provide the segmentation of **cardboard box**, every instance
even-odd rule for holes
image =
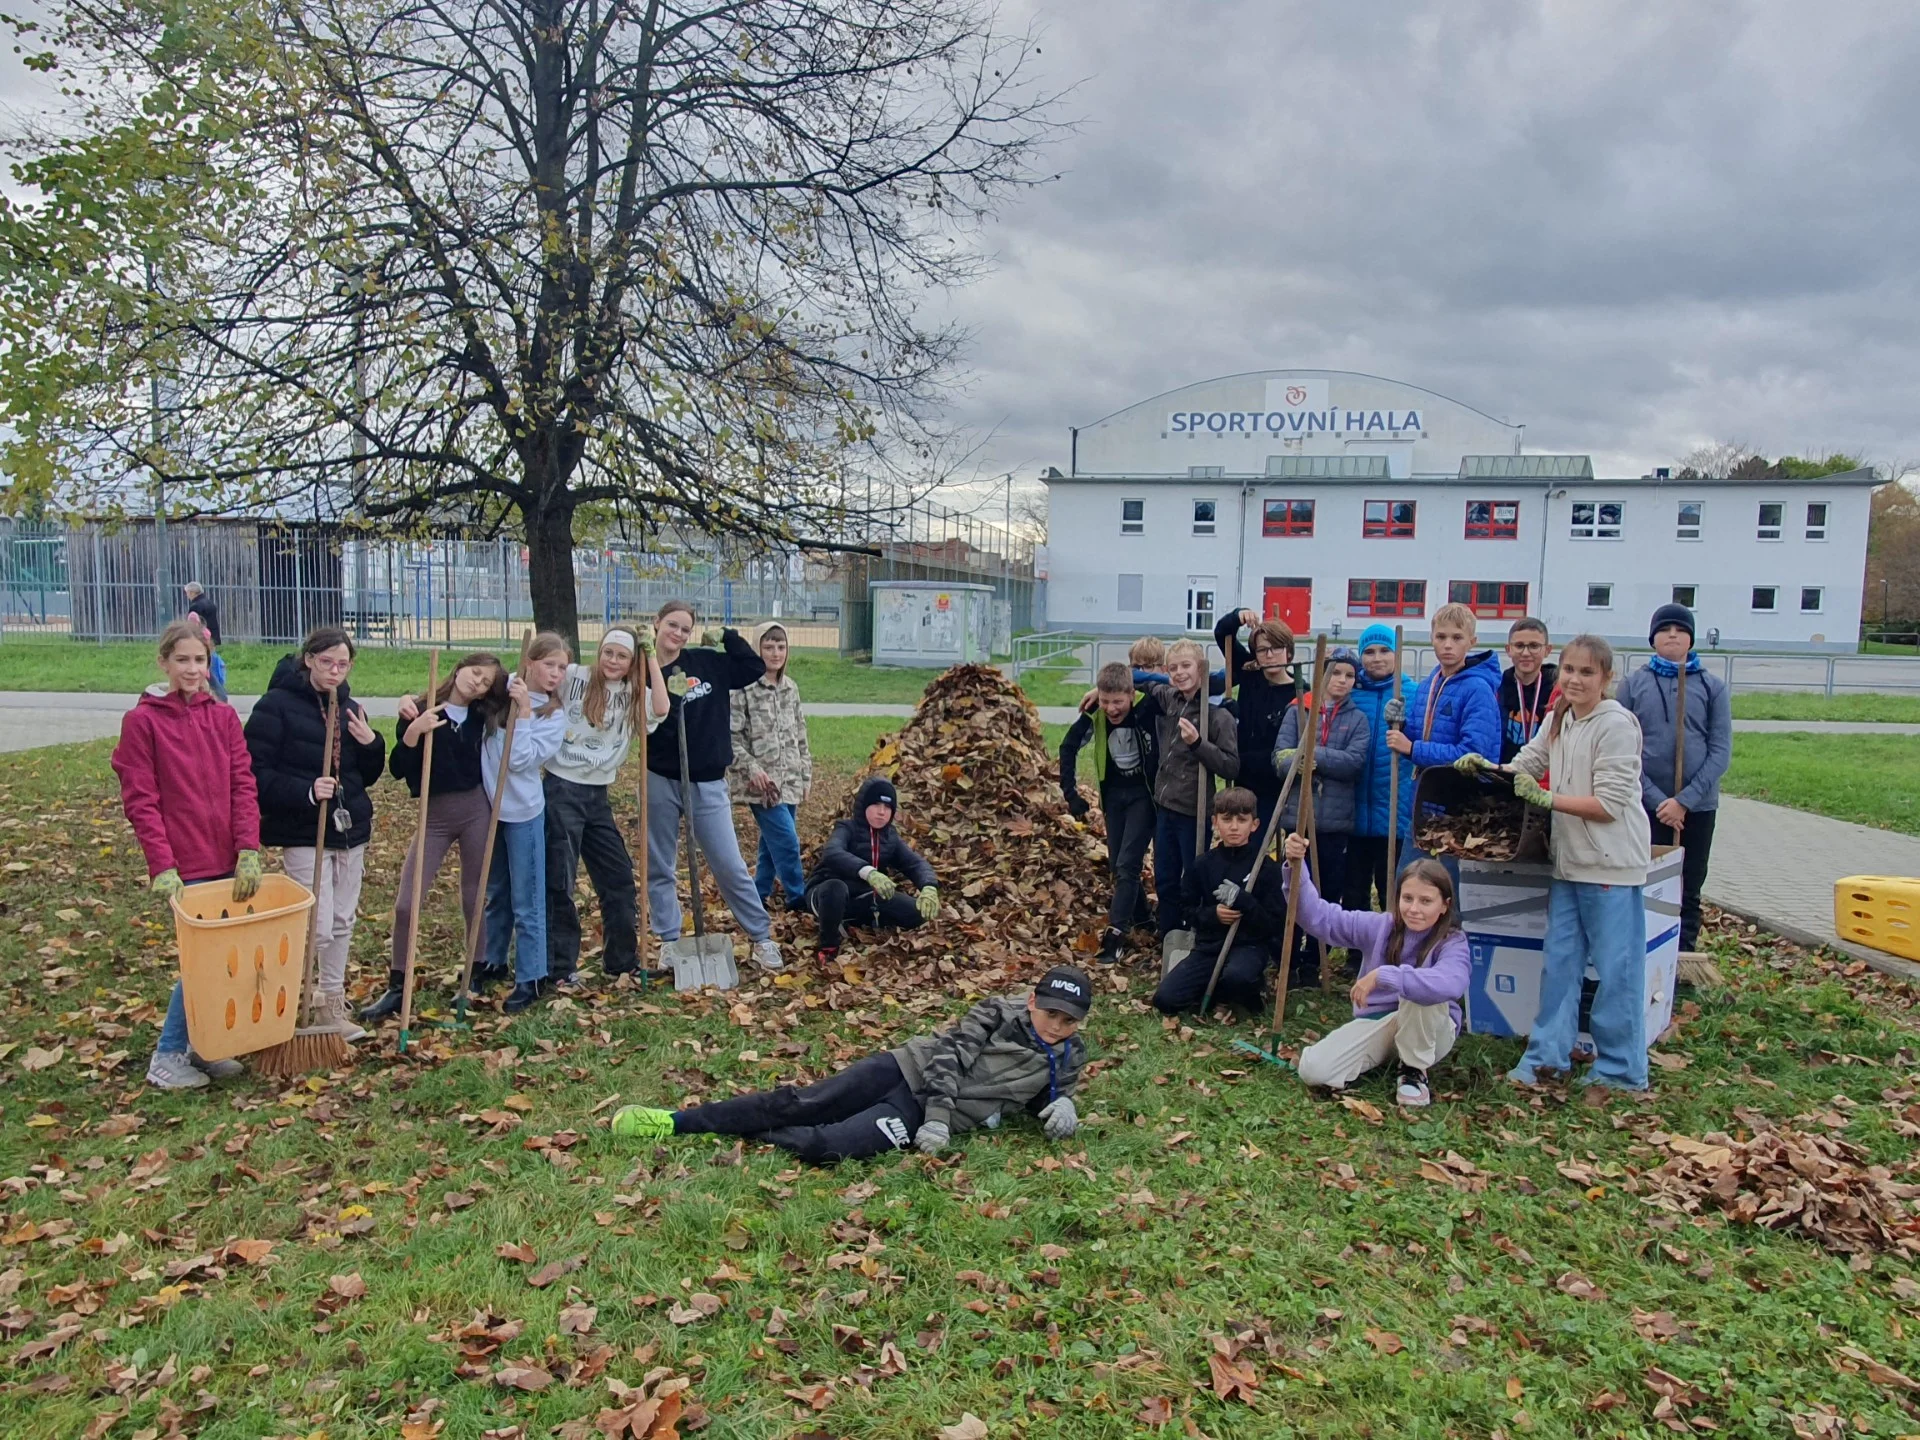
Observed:
[[[1464,861],[1460,863],[1460,904],[1472,951],[1472,975],[1464,1006],[1469,1032],[1501,1036],[1529,1035],[1538,1007],[1551,866],[1543,863],[1497,863]],[[1646,923],[1646,1037],[1650,1046],[1670,1024],[1677,959],[1683,850],[1675,847],[1656,847],[1643,894]],[[1595,977],[1590,967],[1581,1011],[1583,1040],[1587,1003]]]

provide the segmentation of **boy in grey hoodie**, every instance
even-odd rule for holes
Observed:
[[[804,1088],[787,1086],[677,1111],[628,1106],[616,1112],[610,1125],[616,1137],[649,1140],[704,1133],[742,1135],[786,1149],[812,1164],[867,1158],[912,1144],[928,1155],[942,1151],[957,1133],[981,1126],[996,1128],[1005,1109],[1022,1106],[1040,1120],[1049,1139],[1068,1139],[1078,1128],[1073,1096],[1085,1059],[1085,1046],[1077,1033],[1090,1007],[1093,986],[1083,970],[1057,965],[1045,974],[1033,991],[982,1000],[953,1027],[862,1059],[846,1069]]]

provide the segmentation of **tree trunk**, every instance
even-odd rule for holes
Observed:
[[[573,553],[572,508],[550,503],[525,516],[529,583],[536,628],[556,632],[566,639],[576,655],[580,655],[579,623]]]

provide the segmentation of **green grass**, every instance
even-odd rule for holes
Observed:
[[[1736,719],[1771,720],[1820,720],[1889,723],[1920,723],[1920,696],[1871,693],[1827,696],[1802,693],[1742,692],[1732,696],[1732,711]]]
[[[1735,736],[1733,760],[1721,787],[1728,793],[1886,829],[1920,835],[1920,739],[1909,736],[1784,734],[1742,734]]]
[[[1859,652],[1865,654],[1909,655],[1920,654],[1920,645],[1902,643],[1898,644],[1876,641],[1864,641],[1860,643]]]
[[[822,1172],[710,1139],[621,1147],[601,1128],[611,1102],[676,1100],[817,1073],[964,1006],[967,938],[949,921],[927,937],[953,950],[952,990],[857,988],[830,1005],[817,976],[715,999],[605,990],[464,1036],[431,1030],[408,1062],[366,1045],[352,1069],[283,1088],[252,1078],[195,1095],[160,1096],[139,1083],[173,965],[170,932],[145,890],[99,743],[0,756],[0,924],[10,968],[0,1124],[7,1316],[0,1435],[53,1440],[121,1411],[108,1440],[164,1428],[170,1406],[200,1440],[395,1437],[412,1411],[419,1435],[591,1435],[611,1378],[632,1386],[659,1364],[689,1377],[715,1437],[927,1440],[971,1410],[998,1436],[1120,1440],[1164,1399],[1174,1419],[1161,1435],[1371,1437],[1662,1435],[1650,1366],[1699,1388],[1685,1415],[1740,1436],[1787,1435],[1825,1404],[1866,1435],[1911,1432],[1903,1395],[1836,1361],[1845,1345],[1915,1374],[1910,1263],[1878,1256],[1860,1271],[1798,1236],[1659,1211],[1632,1192],[1660,1155],[1652,1136],[1744,1129],[1755,1115],[1838,1127],[1875,1162],[1900,1168],[1912,1155],[1886,1091],[1907,1084],[1914,1033],[1888,1014],[1886,982],[1778,959],[1763,937],[1711,939],[1733,985],[1689,1017],[1650,1102],[1597,1108],[1511,1093],[1499,1079],[1517,1044],[1468,1036],[1436,1076],[1441,1102],[1425,1115],[1394,1114],[1382,1077],[1357,1088],[1384,1116],[1327,1103],[1226,1046],[1261,1027],[1170,1026],[1144,1007],[1145,969],[1105,976],[1088,1035],[1102,1065],[1082,1092],[1083,1131],[1071,1145],[1048,1145],[1025,1120],[966,1138],[944,1166],[916,1156]],[[380,968],[407,807],[387,781],[354,950],[362,987]],[[459,1374],[454,1331],[485,1311],[525,1328],[477,1366],[544,1362],[555,1383],[526,1395]],[[821,777],[803,829],[838,811],[849,764],[886,722],[816,722]],[[1253,1403],[1221,1402],[1204,1388],[1213,1337],[1252,1332]],[[426,1007],[441,1009],[459,927],[444,883],[428,903]],[[1341,1018],[1337,996],[1296,996],[1286,1038],[1299,1043]],[[1451,1150],[1477,1167],[1485,1189],[1456,1189],[1421,1174]],[[545,1289],[497,1248],[522,1244],[546,1263],[584,1257]],[[677,1326],[667,1312],[698,1292],[725,1300],[712,1318]],[[264,1265],[225,1252],[233,1240],[273,1241]],[[360,1277],[363,1298],[327,1300],[332,1277]],[[1658,1341],[1636,1329],[1664,1310],[1679,1333]]]

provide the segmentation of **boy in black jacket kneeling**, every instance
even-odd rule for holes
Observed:
[[[1136,691],[1129,667],[1117,662],[1102,666],[1096,678],[1096,708],[1078,718],[1065,735],[1059,751],[1060,782],[1070,814],[1083,819],[1090,807],[1078,788],[1076,774],[1080,750],[1090,739],[1094,748],[1094,770],[1105,820],[1109,862],[1114,884],[1108,925],[1097,960],[1108,965],[1122,959],[1126,928],[1152,922],[1145,906],[1142,867],[1158,821],[1152,795],[1157,767],[1156,707],[1144,692]]]
[[[1168,1015],[1200,1006],[1226,934],[1237,918],[1240,926],[1214,992],[1219,1003],[1252,1007],[1259,1005],[1265,972],[1283,932],[1285,911],[1284,866],[1263,866],[1256,884],[1248,884],[1257,856],[1257,799],[1251,790],[1237,786],[1223,791],[1214,802],[1213,827],[1216,843],[1184,872],[1182,898],[1186,921],[1195,934],[1195,949],[1163,978],[1151,1002]]]
[[[1050,969],[1033,991],[982,1000],[956,1025],[871,1056],[804,1088],[785,1086],[678,1111],[632,1106],[616,1111],[610,1124],[615,1137],[659,1141],[685,1134],[743,1135],[773,1144],[817,1165],[870,1157],[913,1144],[927,1155],[941,1152],[957,1134],[978,1127],[996,1128],[1008,1109],[1023,1108],[1040,1120],[1049,1139],[1072,1137],[1079,1125],[1073,1095],[1085,1061],[1085,1043],[1076,1034],[1090,1007],[1093,989],[1086,973],[1072,966]]]
[[[837,957],[847,922],[872,927],[914,928],[938,915],[939,898],[935,874],[931,866],[909,846],[893,826],[899,803],[894,784],[883,776],[873,776],[859,786],[850,817],[839,822],[817,856],[814,874],[807,879],[807,904],[820,922],[816,958],[829,963]],[[918,888],[914,897],[903,896],[890,872],[897,873]]]

